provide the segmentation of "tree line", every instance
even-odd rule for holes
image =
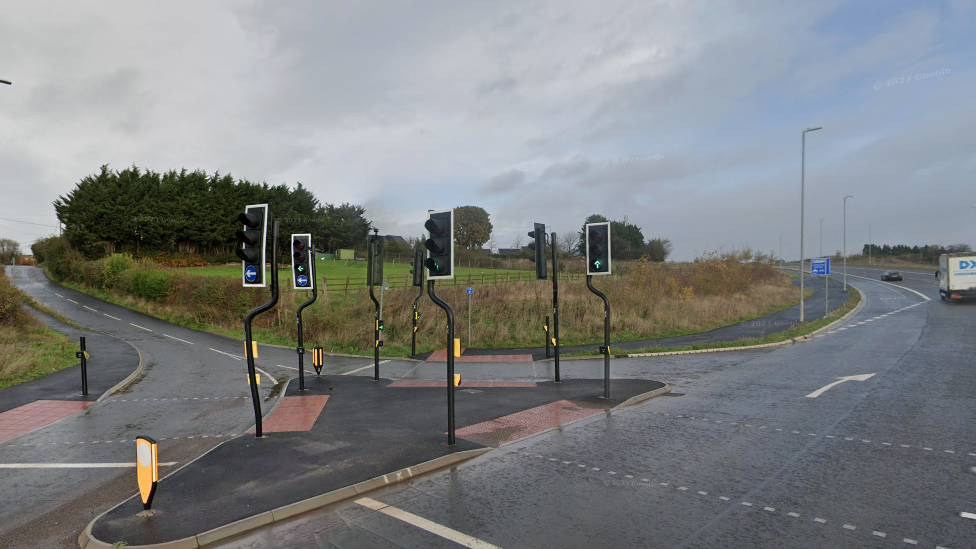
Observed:
[[[132,167],[114,171],[104,164],[98,173],[86,176],[67,194],[59,197],[53,204],[67,242],[86,257],[95,258],[118,252],[128,252],[138,256],[161,252],[169,252],[229,257],[238,245],[234,236],[240,225],[236,218],[246,204],[268,203],[280,223],[279,248],[287,251],[289,234],[312,232],[318,249],[333,251],[342,248],[362,248],[372,224],[364,217],[365,208],[347,203],[337,205],[320,203],[313,193],[299,182],[294,189],[285,184],[271,186],[216,173],[209,175],[202,171],[172,170],[162,173]]]
[[[862,256],[894,258],[925,263],[937,263],[939,256],[946,253],[971,252],[972,248],[967,244],[956,244],[945,246],[936,244],[920,246],[916,245],[910,246],[902,244],[892,245],[865,244],[862,249]]]

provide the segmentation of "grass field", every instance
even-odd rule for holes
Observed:
[[[75,356],[75,342],[50,329],[21,309],[21,304],[28,302],[27,298],[11,285],[4,272],[0,269],[0,357],[4,357],[0,364],[0,390],[66,368],[78,362]]]

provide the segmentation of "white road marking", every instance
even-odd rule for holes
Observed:
[[[215,349],[211,348],[208,348],[209,350],[222,354],[240,361],[241,360],[245,360],[245,358]]]
[[[931,301],[931,298],[919,292],[909,288],[902,286],[895,285],[889,282],[882,282],[869,278],[852,274],[848,274],[848,276],[869,280],[873,282],[877,282],[888,285],[892,287],[911,292],[921,297],[926,301]],[[897,293],[897,290],[892,290]]]
[[[764,507],[764,510],[770,512],[774,512],[775,510],[775,508],[769,507]]]
[[[472,549],[501,549],[494,545],[436,523],[424,518],[369,498],[361,498],[355,501],[358,504],[391,517],[402,521],[454,542]]]
[[[345,372],[339,375],[350,375],[374,367],[372,363],[368,365],[351,371]],[[390,361],[391,360],[382,360],[377,364],[381,365]]]
[[[103,313],[103,315],[109,318],[119,321],[121,321],[121,319],[107,314]]]
[[[20,463],[0,464],[0,469],[50,469],[73,468],[83,469],[88,468],[136,468],[136,462],[130,463]],[[178,462],[167,462],[157,464],[160,466],[174,466]]]
[[[976,513],[963,512],[959,514],[962,518],[975,519],[976,519]]]
[[[169,338],[185,343],[193,345],[195,343],[188,341],[165,334],[161,334],[165,337]]]
[[[795,517],[799,517],[801,516],[797,513],[793,512],[789,512],[788,515],[788,516]]]
[[[871,374],[866,374],[849,376],[839,377],[837,381],[829,384],[805,396],[808,398],[816,398],[831,388],[841,383],[848,381],[865,381],[877,374],[873,373]]]
[[[131,323],[129,324],[140,329],[151,332],[153,331],[149,329],[135,324],[134,323]]]
[[[78,304],[78,302],[73,300],[69,298],[67,298],[68,301],[74,303],[74,304]]]
[[[64,298],[64,296],[60,294],[55,293],[55,295],[59,297]]]
[[[912,539],[906,538],[905,539],[904,537],[903,542],[906,543],[913,545],[917,545],[917,541]]]
[[[884,538],[886,537],[886,533],[881,532],[877,531],[873,531],[872,534],[873,535]]]
[[[742,502],[743,507],[744,506],[751,507],[752,505],[752,503],[748,502]]]
[[[814,521],[822,524],[827,522],[826,520],[818,517],[819,518],[815,518]]]
[[[97,312],[97,310],[87,306],[83,306],[83,307],[92,311]]]
[[[856,530],[856,526],[854,526],[849,524],[845,524],[844,523],[843,528],[851,530]]]
[[[276,385],[277,383],[276,379],[268,373],[260,368],[255,367],[255,370],[263,375],[268,379],[269,379],[272,385]]]

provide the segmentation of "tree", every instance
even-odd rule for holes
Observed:
[[[480,249],[484,243],[489,241],[493,229],[488,212],[479,206],[461,206],[454,209],[454,235],[455,243],[468,249]]]
[[[331,251],[346,248],[363,248],[368,234],[372,227],[371,223],[364,217],[365,209],[361,206],[344,203],[338,207],[328,203],[320,210],[324,216],[323,231],[326,247]]]
[[[12,264],[16,258],[21,252],[19,243],[11,239],[4,238],[0,238],[0,264],[6,265],[8,264]]]
[[[665,261],[672,251],[673,247],[669,239],[656,238],[649,241],[645,247],[646,252],[651,261],[661,262]]]
[[[953,244],[946,247],[946,253],[965,253],[972,252],[972,249],[969,244]]]
[[[572,232],[565,232],[559,238],[559,252],[568,256],[578,256],[579,250],[579,234]]]

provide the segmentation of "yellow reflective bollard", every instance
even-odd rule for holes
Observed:
[[[461,356],[461,346],[460,341],[462,341],[458,338],[454,338],[454,355],[456,358]]]
[[[253,358],[257,359],[258,357],[258,346],[257,342],[253,341],[252,342],[252,350]],[[245,358],[246,356],[247,348],[246,341],[244,344],[245,354]]]
[[[156,441],[149,437],[144,436],[140,436],[136,438],[137,448],[137,477],[139,489],[144,508],[147,511],[151,509],[151,504],[156,491],[158,480],[158,454]]]
[[[258,386],[261,384],[261,378],[260,374],[255,374],[256,382]],[[250,375],[248,375],[247,378],[247,384],[250,385]]]

